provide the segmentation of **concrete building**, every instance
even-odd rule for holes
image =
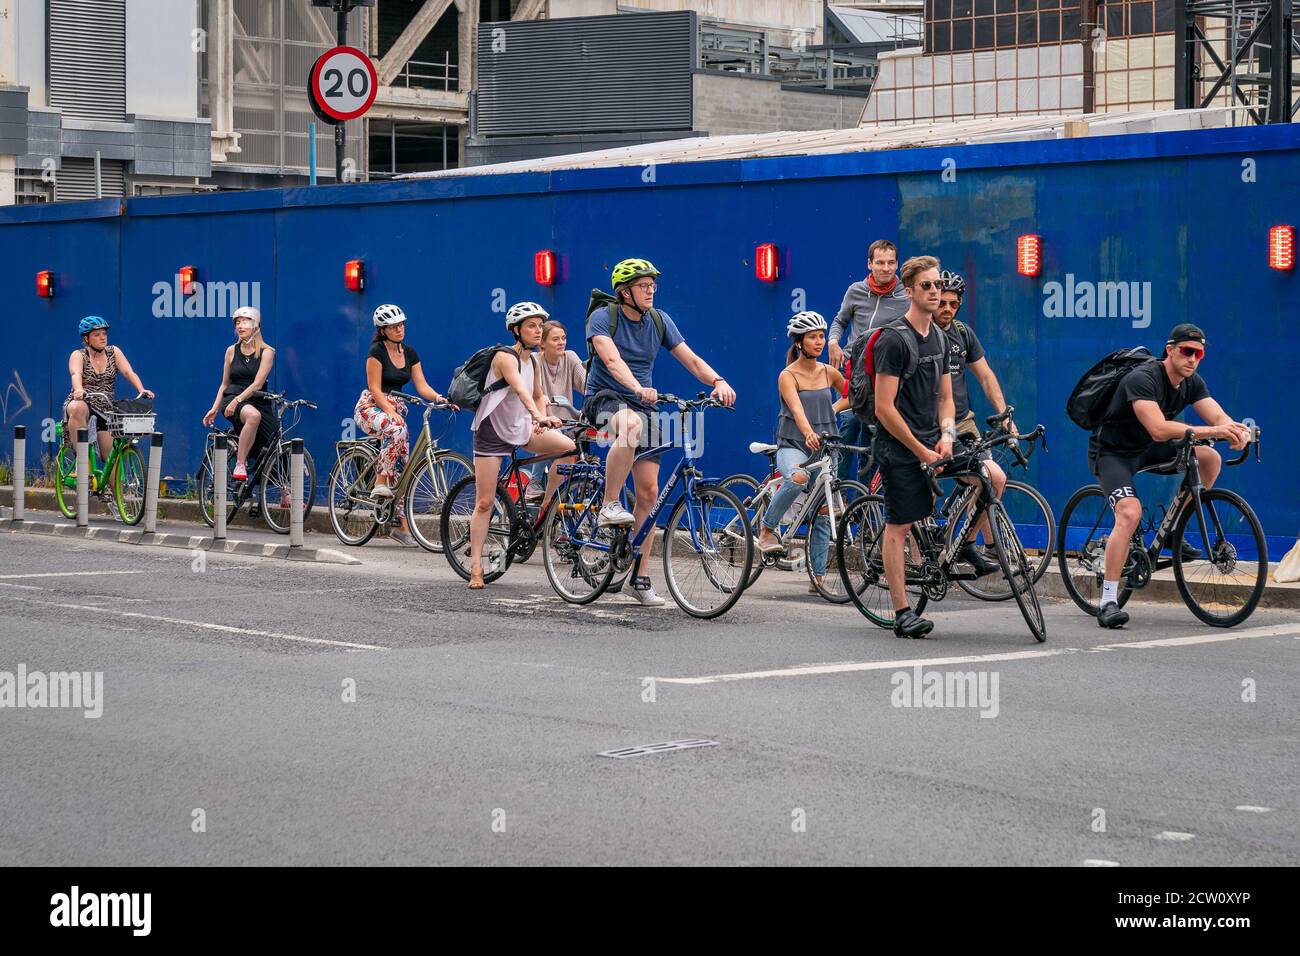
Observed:
[[[210,174],[209,123],[199,112],[194,47],[201,39],[194,4],[172,0],[0,0],[0,204],[191,191]]]

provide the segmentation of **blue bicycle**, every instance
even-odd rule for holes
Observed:
[[[688,415],[708,409],[726,407],[708,396],[688,401],[664,393],[658,405],[674,408],[684,454],[670,473],[651,512],[633,535],[628,528],[599,528],[597,518],[604,500],[604,473],[598,459],[584,454],[575,464],[559,466],[564,477],[542,534],[543,561],[548,578],[559,596],[570,603],[588,604],[606,591],[617,576],[624,577],[648,549],[659,516],[680,480],[683,488],[665,523],[662,544],[664,579],[676,604],[691,616],[708,620],[729,611],[742,594],[754,560],[753,535],[748,516],[736,494],[705,478],[697,466],[700,456],[699,440],[688,431]],[[670,441],[638,453],[637,460],[658,456],[676,446]],[[596,438],[591,430],[583,438]]]

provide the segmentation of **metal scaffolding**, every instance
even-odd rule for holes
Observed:
[[[1174,0],[1176,108],[1207,108],[1226,87],[1234,107],[1239,106],[1257,124],[1291,122],[1300,111],[1299,82],[1293,75],[1293,58],[1300,56],[1300,37],[1296,36],[1293,15],[1293,0]],[[1209,37],[1207,21],[1222,21],[1225,38]]]

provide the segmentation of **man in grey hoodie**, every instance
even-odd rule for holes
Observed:
[[[868,252],[869,275],[864,279],[850,285],[828,333],[830,364],[836,368],[844,371],[844,363],[855,342],[870,331],[903,317],[909,308],[910,300],[897,276],[898,256],[895,244],[884,238],[871,243]],[[839,415],[840,434],[847,443],[861,446],[870,443],[870,436],[864,425],[850,408]],[[844,451],[839,464],[840,479],[856,479],[856,456]],[[847,346],[842,350],[840,344],[846,328],[849,334]]]

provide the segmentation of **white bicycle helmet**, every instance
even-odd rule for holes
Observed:
[[[526,319],[536,316],[541,317],[544,321],[549,318],[549,314],[540,304],[529,301],[514,304],[506,313],[506,328],[510,330],[523,323]]]
[[[375,327],[385,327],[404,323],[407,319],[406,315],[400,307],[390,304],[383,304],[376,308],[372,317]]]
[[[803,311],[793,316],[789,321],[787,327],[787,335],[792,338],[814,331],[827,331],[827,324],[823,316],[815,311]]]
[[[249,319],[253,324],[255,330],[260,329],[261,321],[260,311],[255,307],[249,306],[244,306],[235,310],[232,316],[232,322],[244,318]]]

